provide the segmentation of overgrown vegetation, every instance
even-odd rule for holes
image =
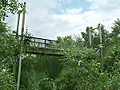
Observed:
[[[120,74],[119,70],[120,70],[119,66],[120,62],[120,40],[118,28],[117,30],[115,29],[120,27],[118,23],[120,22],[119,18],[116,22],[115,20],[114,26],[112,27],[113,31],[110,33],[106,30],[105,30],[103,25],[97,25],[101,28],[102,34],[102,41],[103,39],[102,45],[100,42],[99,31],[93,31],[95,30],[91,27],[87,27],[86,32],[82,32],[82,37],[77,37],[75,41],[71,36],[62,37],[64,38],[58,37],[57,43],[58,41],[58,44],[56,45],[60,46],[63,51],[64,55],[63,57],[47,56],[48,55],[34,57],[33,61],[32,62],[29,58],[25,64],[23,64],[23,70],[24,70],[22,75],[22,89],[29,90],[29,88],[37,90],[45,90],[43,89],[50,90],[90,90],[108,90],[106,89],[114,90],[112,89],[117,90],[119,87],[119,82]],[[92,38],[92,44],[90,47],[89,42],[89,29],[93,30],[91,34]],[[103,50],[103,59],[101,56],[101,47]],[[26,76],[24,74],[29,75],[25,77]],[[29,59],[30,61],[29,63],[28,61]]]
[[[15,14],[18,10],[20,8],[24,6],[22,4],[17,1],[19,0],[0,0],[0,20],[4,20],[7,16],[8,18],[8,13],[10,13]]]
[[[81,34],[82,36],[75,39],[74,39],[70,36],[63,37],[58,37],[57,44],[58,47],[61,47],[61,50],[63,50],[64,56],[60,57],[61,56],[36,55],[26,53],[26,52],[22,52],[23,54],[22,61],[22,69],[20,85],[20,89],[23,90],[109,90],[116,90],[120,89],[120,36],[120,21],[119,19],[114,22],[111,33],[106,30],[103,25],[99,24],[95,30],[93,27],[88,27],[86,28],[86,32],[82,32]],[[3,7],[0,10],[0,90],[16,90],[17,73],[18,69],[18,64],[20,52],[20,48],[22,45],[24,51],[26,50],[26,45],[29,49],[29,42],[26,44],[27,38],[25,39],[23,43],[19,43],[21,41],[12,34],[7,26],[7,25],[1,20],[6,18],[7,12],[15,13],[21,5],[15,0],[3,0],[1,1],[0,2],[0,8]],[[100,38],[100,32],[100,31],[99,32],[100,29],[102,34]],[[90,35],[91,37],[91,41],[92,41],[90,46]],[[99,39],[102,38],[102,44]]]

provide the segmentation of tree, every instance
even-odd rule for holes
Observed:
[[[9,88],[14,88],[15,86],[15,78],[13,74],[13,66],[17,61],[19,52],[20,48],[19,50],[20,45],[20,41],[13,36],[10,32],[5,23],[4,23],[0,21],[0,29],[3,30],[0,34],[0,69],[1,73],[0,71],[1,76],[0,79],[1,77],[0,84],[0,88],[1,90]]]
[[[79,90],[88,90],[86,89],[95,90],[106,90],[109,88],[110,90],[115,89],[117,90],[120,86],[119,82],[120,74],[119,70],[120,70],[119,66],[120,54],[120,36],[119,38],[117,32],[116,35],[116,36],[113,35],[114,33],[110,33],[106,31],[103,25],[100,25],[100,27],[102,35],[102,45],[103,43],[105,53],[104,54],[104,58],[100,58],[100,54],[99,53],[97,49],[96,51],[96,47],[89,48],[89,29],[91,28],[87,27],[85,34],[83,31],[82,35],[84,39],[85,40],[81,39],[80,40],[81,41],[76,41],[71,38],[68,38],[69,36],[66,38],[68,39],[60,38],[59,39],[62,43],[64,45],[63,49],[65,56],[61,59],[63,66],[63,68],[59,76],[56,80],[56,85],[58,90],[74,90],[72,89]],[[99,32],[97,32],[93,31],[91,35],[92,39],[91,37],[93,43],[92,44],[96,46],[99,50],[100,43],[100,39]],[[114,29],[118,28],[116,29],[118,30],[119,25],[118,22],[115,22],[115,26],[113,26],[114,28],[113,27],[113,32],[116,32]],[[84,45],[79,45],[79,43],[77,42],[79,42]],[[79,39],[75,39],[78,40],[79,40]]]
[[[0,20],[5,19],[8,15],[6,14],[10,13],[15,14],[18,10],[18,8],[22,7],[22,4],[19,3],[18,0],[0,0]]]
[[[115,22],[113,27],[111,28],[113,29],[112,34],[116,36],[119,34],[120,34],[120,20],[118,18]]]
[[[20,6],[21,5],[22,7],[22,4],[18,3],[18,1],[16,0],[0,0],[0,88],[1,90],[5,90],[9,89],[11,90],[15,89],[16,86],[15,81],[15,77],[13,73],[14,73],[13,69],[13,65],[17,62],[19,54],[19,50],[20,44],[19,40],[14,37],[10,32],[10,28],[7,27],[6,23],[3,22],[3,21],[7,16],[8,13],[12,13],[12,14],[16,13],[18,9]]]

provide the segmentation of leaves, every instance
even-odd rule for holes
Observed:
[[[103,89],[107,90],[109,88],[111,89],[116,88],[117,90],[119,83],[118,85],[120,73],[119,70],[120,70],[119,66],[120,54],[120,48],[119,37],[116,37],[112,36],[112,33],[109,33],[105,30],[103,25],[100,25],[100,26],[102,33],[104,33],[102,37],[103,39],[103,43],[100,43],[99,38],[99,33],[92,31],[92,36],[93,44],[92,48],[89,48],[88,36],[89,32],[88,32],[90,28],[88,27],[87,26],[86,33],[82,31],[82,37],[85,39],[80,39],[80,44],[83,44],[81,45],[77,45],[79,44],[77,40],[79,40],[77,37],[76,41],[71,38],[67,37],[59,39],[62,43],[62,45],[64,45],[63,49],[65,53],[65,55],[62,59],[63,68],[59,76],[56,80],[57,86],[58,89],[63,90],[71,90],[75,89],[80,90],[80,89],[84,90],[91,89],[89,90],[97,89],[95,90]],[[101,59],[100,56],[100,48],[102,47],[104,51],[104,58]],[[117,21],[116,24],[114,28],[119,27],[119,23]],[[116,84],[113,84],[114,83]]]
[[[0,20],[4,19],[9,16],[6,14],[10,13],[15,14],[18,10],[18,8],[22,8],[23,5],[18,2],[18,0],[0,0]]]

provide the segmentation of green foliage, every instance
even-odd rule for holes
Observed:
[[[61,59],[63,66],[63,68],[59,76],[56,80],[56,85],[58,90],[74,90],[72,89],[79,90],[89,90],[87,89],[94,90],[102,90],[100,89],[107,90],[108,88],[111,90],[115,89],[116,90],[120,87],[119,81],[120,75],[120,71],[119,73],[120,67],[119,69],[120,51],[120,37],[118,37],[119,20],[117,21],[116,21],[113,27],[113,33],[111,33],[107,32],[104,28],[104,26],[99,24],[99,28],[101,28],[102,36],[102,45],[100,42],[99,33],[95,31],[91,28],[93,27],[87,27],[86,32],[87,33],[82,33],[82,35],[84,39],[84,41],[82,41],[83,40],[78,38],[75,40],[77,41],[73,40],[70,36],[62,38],[59,37],[58,40],[62,43],[65,56]],[[92,49],[88,48],[89,46],[89,29],[93,30],[92,32]],[[99,50],[100,52],[100,47],[105,47],[103,48],[104,52],[104,58],[102,58],[101,60]],[[79,43],[82,44],[80,47]],[[116,33],[116,35],[112,35],[115,33]],[[78,41],[76,40],[80,40],[80,41]]]
[[[22,7],[22,4],[18,3],[18,0],[0,0],[0,20],[5,19],[5,17],[9,16],[6,14],[10,13],[15,14],[18,10],[18,8]]]
[[[111,28],[113,29],[112,33],[110,33],[105,29],[103,25],[99,24],[98,25],[96,29],[101,29],[102,37],[102,43],[100,43],[100,39],[99,30],[96,31],[93,27],[88,27],[86,28],[86,32],[82,32],[82,37],[78,38],[77,37],[75,41],[71,36],[62,37],[64,38],[58,37],[57,43],[57,47],[60,47],[62,51],[63,49],[64,56],[62,57],[43,55],[31,55],[23,52],[27,49],[30,48],[29,38],[26,37],[30,35],[27,33],[25,34],[24,41],[22,42],[16,38],[11,34],[9,29],[6,25],[6,24],[1,21],[3,19],[7,16],[7,13],[13,13],[13,14],[17,11],[19,7],[23,6],[17,2],[19,1],[15,0],[1,0],[0,2],[0,55],[0,90],[14,90],[16,87],[16,80],[17,72],[15,72],[18,68],[18,63],[21,46],[22,46],[23,50],[22,65],[21,80],[20,87],[21,90],[107,90],[108,88],[111,90],[118,90],[120,87],[120,37],[117,35],[120,34],[120,20],[115,21],[114,26]],[[91,34],[92,46],[89,45],[89,30]],[[100,57],[100,53],[102,47],[104,56],[103,58]],[[51,43],[50,42],[51,46],[56,45]]]
[[[80,47],[74,43],[72,43],[70,49],[69,47],[69,51],[65,53],[65,57],[61,60],[64,67],[62,71],[61,72],[60,76],[56,79],[57,86],[58,86],[57,88],[61,90],[73,90],[73,89],[77,90],[84,89],[89,87],[89,88],[95,87],[95,85],[92,86],[90,83],[90,82],[94,82],[92,84],[97,82],[96,79],[100,73],[98,68],[100,67],[100,61],[99,63],[100,59],[99,61],[100,58],[98,58],[99,56],[93,49],[89,49],[85,47]],[[69,42],[69,40],[66,40],[66,41],[63,41],[67,43],[67,41]],[[87,85],[88,87],[86,87]],[[68,48],[67,49],[68,51]]]
[[[43,90],[43,89],[47,90],[51,90],[52,88],[52,84],[50,80],[48,79],[50,78],[47,78],[46,74],[42,73],[32,72],[31,78],[30,76],[28,80],[28,86],[29,84],[28,90],[31,90],[29,89],[34,90]],[[33,84],[33,82],[34,82],[34,83]]]
[[[0,37],[0,55],[1,53],[0,58],[0,89],[2,90],[6,89],[5,90],[8,88],[12,88],[11,89],[15,87],[15,78],[13,74],[13,67],[16,62],[17,62],[18,56],[20,50],[19,47],[20,45],[19,40],[16,39],[10,32],[5,23],[4,23],[0,21],[0,32],[1,30]]]
[[[21,83],[21,89],[24,90],[30,90],[31,87],[31,90],[53,90],[51,89],[55,88],[54,81],[54,79],[58,76],[60,72],[62,67],[59,60],[58,61],[59,57],[54,56],[40,55],[27,55],[23,60],[22,66]]]
[[[115,20],[114,26],[111,28],[113,29],[112,33],[114,36],[118,36],[116,35],[120,34],[120,20],[118,18],[116,22]]]
[[[15,82],[13,74],[7,69],[3,69],[3,67],[0,67],[0,90],[14,89],[15,85]]]
[[[24,90],[45,90],[43,89],[47,90],[51,90],[52,88],[52,82],[51,81],[45,73],[37,72],[33,70],[29,71],[24,71],[24,74],[27,75],[23,77],[24,79],[22,80],[25,80],[21,82],[22,84],[21,85],[21,89]]]

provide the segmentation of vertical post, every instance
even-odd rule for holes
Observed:
[[[23,49],[21,45],[20,49],[21,48],[20,52],[20,56],[19,65],[18,73],[17,86],[17,90],[19,90],[20,82],[21,69],[22,61],[22,50],[23,52],[22,48]],[[21,44],[23,40],[24,27],[25,17],[26,7],[26,3],[24,2],[23,14],[22,27],[21,40]]]
[[[22,55],[20,51],[20,55],[19,66],[18,73],[17,86],[17,90],[19,90],[20,81],[21,69],[22,59]],[[22,50],[21,49],[21,51],[22,51]]]
[[[22,10],[18,11],[18,17],[17,26],[16,37],[18,38],[19,27],[20,17],[21,11]]]
[[[99,23],[98,28],[99,32],[100,44],[100,50],[101,58],[103,58],[103,49],[102,40],[102,36],[101,27]]]
[[[90,26],[89,31],[89,40],[90,48],[92,44],[91,37],[91,30],[92,28]]]
[[[34,37],[34,47],[35,49],[36,42]]]
[[[47,47],[46,44],[46,38],[44,44],[45,42],[45,49]]]
[[[45,53],[46,51],[46,46],[47,48],[46,42],[46,38],[44,42],[45,46]]]
[[[40,42],[38,42],[38,47],[37,45],[38,49],[40,46]]]
[[[21,38],[23,40],[24,28],[25,23],[25,19],[26,7],[26,2],[24,2],[24,6],[23,13],[22,23],[22,27]]]
[[[102,44],[102,34],[100,24],[99,26],[99,30],[100,40],[100,44]]]
[[[22,11],[20,10],[17,12],[18,16],[17,25],[16,34],[16,38],[18,38],[19,27],[20,19],[20,15]],[[16,75],[16,62],[13,66],[13,73],[15,77]],[[15,83],[17,81],[16,79]]]

